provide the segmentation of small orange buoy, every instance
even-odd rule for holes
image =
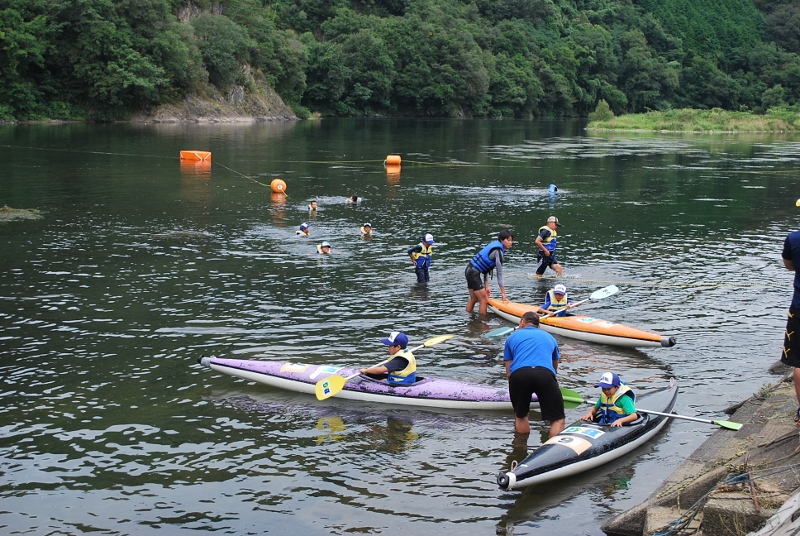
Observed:
[[[270,186],[273,192],[278,193],[284,193],[286,189],[286,183],[281,179],[277,178],[272,180]]]
[[[387,166],[394,165],[398,166],[401,165],[401,156],[399,155],[393,154],[387,156],[385,161],[385,165]]]
[[[180,151],[180,159],[183,160],[194,161],[211,162],[211,152],[205,151],[196,151],[188,150],[186,151]]]

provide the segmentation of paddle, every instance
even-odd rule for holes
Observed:
[[[714,424],[727,429],[738,431],[743,425],[742,423],[733,422],[729,421],[709,420],[669,413],[664,413],[641,408],[637,408],[638,411],[671,418],[675,418],[688,420],[710,424]]]
[[[570,309],[578,306],[589,301],[597,301],[611,296],[619,292],[619,288],[612,284],[606,287],[599,289],[591,294],[589,298],[570,304]],[[565,309],[561,309],[557,311],[550,311],[541,317],[544,318],[555,315]]]
[[[360,374],[360,372],[345,378],[341,376],[337,375],[330,376],[317,382],[315,386],[315,392],[318,400],[324,400],[333,396],[342,390],[346,382]],[[453,335],[443,335],[426,340],[423,344],[409,350],[411,352],[440,343],[453,337]],[[377,366],[386,363],[396,356],[392,356],[387,359],[372,366]]]
[[[592,293],[588,299],[573,303],[571,308],[576,307],[588,301],[598,301],[613,295],[620,291],[615,285],[610,285]],[[514,331],[519,328],[518,327],[503,327],[492,330],[485,334],[486,337],[497,337],[512,333]],[[558,311],[550,312],[540,317],[545,318],[551,316]]]
[[[573,390],[561,387],[560,389],[564,402],[570,406],[570,408],[576,407],[584,403],[585,401],[579,393]]]

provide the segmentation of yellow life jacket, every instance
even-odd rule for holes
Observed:
[[[542,230],[547,229],[550,233],[547,239],[542,239],[542,243],[546,249],[551,252],[555,251],[557,244],[557,234],[556,230],[550,229],[550,227],[546,225],[539,228],[539,233],[540,235]]]
[[[401,357],[408,360],[408,365],[402,370],[388,373],[388,383],[395,385],[405,385],[414,384],[416,377],[416,363],[414,354],[408,350],[403,350],[397,353],[394,357]]]
[[[547,293],[550,303],[546,310],[551,311],[558,311],[565,308],[568,304],[568,298],[566,293],[561,300],[556,299],[554,290],[550,289]]]
[[[603,392],[600,397],[600,406],[599,410],[600,414],[600,422],[604,424],[611,424],[616,420],[628,415],[615,403],[623,396],[630,396],[635,402],[635,396],[632,390],[626,384],[621,384],[614,395],[609,398]]]
[[[424,241],[419,244],[421,248],[420,252],[415,251],[411,253],[412,260],[417,264],[415,265],[424,267],[426,265],[430,266],[431,259],[432,255],[432,245],[427,245]]]

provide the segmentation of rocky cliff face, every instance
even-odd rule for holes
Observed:
[[[181,103],[164,105],[154,110],[135,114],[130,120],[137,122],[243,122],[299,120],[293,111],[285,104],[277,93],[261,77],[252,77],[248,71],[247,76],[252,82],[249,87],[235,86],[224,95],[211,85],[206,88],[205,94],[188,96]]]

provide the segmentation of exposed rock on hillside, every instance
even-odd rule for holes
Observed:
[[[194,95],[187,97],[180,103],[164,105],[147,113],[137,113],[130,119],[135,122],[244,122],[298,120],[298,118],[273,89],[264,81],[251,78],[252,82],[251,87],[236,86],[224,95],[209,85],[204,96]]]

